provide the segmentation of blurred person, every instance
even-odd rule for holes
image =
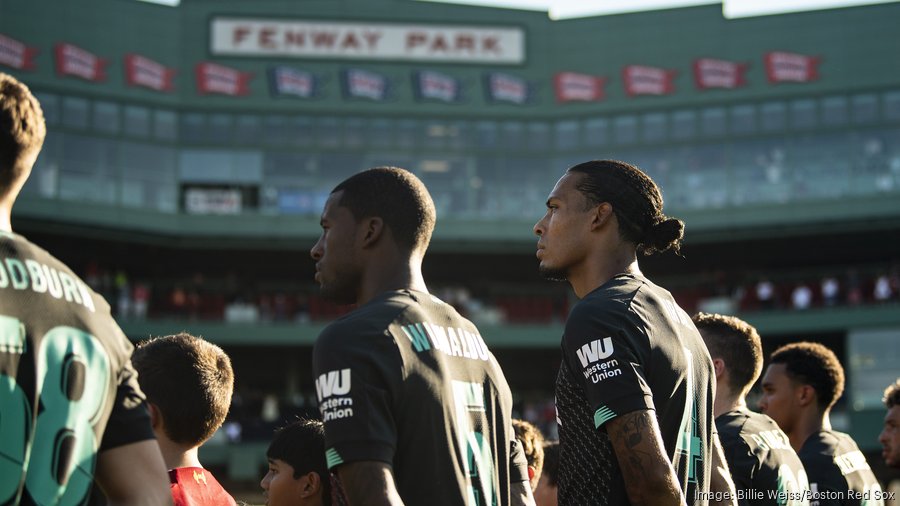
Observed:
[[[513,419],[512,423],[516,436],[522,447],[528,464],[528,474],[531,487],[534,492],[540,479],[544,458],[543,446],[544,438],[540,430],[534,425],[524,420],[518,419]]]
[[[544,458],[541,475],[536,489],[534,493],[536,506],[558,506],[558,501],[557,497],[558,483],[559,457],[559,441],[546,441],[543,446]]]
[[[291,423],[277,431],[267,450],[268,470],[260,483],[268,506],[328,506],[332,505],[331,496],[330,474],[326,464],[324,427],[321,421],[301,419]]]
[[[132,293],[133,311],[134,317],[138,319],[146,319],[150,296],[150,286],[145,282],[142,281],[135,283]]]
[[[768,279],[762,278],[757,284],[755,288],[756,297],[759,303],[761,309],[774,309],[776,306],[775,292],[774,285]]]
[[[884,419],[884,427],[879,436],[879,442],[883,447],[882,455],[887,466],[894,468],[900,468],[900,379],[885,389],[883,400],[885,406],[888,410]]]
[[[812,303],[812,291],[805,283],[801,283],[794,288],[791,295],[792,305],[792,309],[801,310],[808,309]]]
[[[404,169],[381,167],[360,172],[337,185],[328,198],[321,216],[322,235],[310,252],[317,265],[315,277],[324,295],[341,304],[356,303],[356,309],[333,322],[320,334],[313,351],[313,367],[321,416],[325,423],[327,466],[336,473],[350,504],[419,504],[440,505],[483,504],[533,504],[526,462],[511,426],[512,397],[503,373],[475,326],[447,304],[429,293],[420,268],[434,227],[436,214],[431,196],[420,180]]]
[[[840,285],[838,280],[833,276],[828,275],[821,280],[820,288],[822,295],[824,305],[829,306],[836,306],[840,301]]]
[[[883,505],[883,501],[877,497],[881,489],[864,456],[850,435],[832,430],[830,419],[831,408],[844,392],[844,371],[835,354],[822,344],[810,342],[798,342],[782,346],[771,354],[770,363],[762,380],[763,394],[759,403],[761,410],[775,420],[786,434],[804,466],[808,477],[813,503],[818,499],[818,506],[835,505]],[[860,500],[857,495],[866,497],[868,501]]]
[[[882,303],[886,302],[892,298],[892,292],[890,280],[886,274],[881,274],[875,279],[873,290],[873,299],[878,303]]]
[[[716,425],[730,471],[739,495],[739,505],[808,505],[809,486],[805,469],[785,434],[770,417],[748,410],[745,397],[762,372],[763,355],[760,337],[754,327],[735,317],[716,314],[698,313],[692,318],[709,350],[716,375],[716,387],[714,411]]]
[[[146,394],[150,410],[151,420],[168,472],[171,493],[175,506],[234,505],[235,501],[221,486],[212,474],[198,460],[198,450],[221,426],[228,412],[232,397],[234,377],[230,359],[220,347],[199,338],[183,332],[175,335],[152,338],[139,344],[133,355],[134,366],[138,373],[141,387]]]
[[[714,379],[712,362],[700,335],[688,315],[678,306],[671,294],[644,277],[638,265],[637,252],[648,254],[679,248],[685,224],[662,214],[662,196],[654,181],[637,168],[624,162],[604,160],[581,163],[569,169],[559,180],[546,201],[547,212],[534,227],[541,274],[550,279],[568,281],[579,300],[569,315],[562,339],[562,361],[556,384],[556,400],[560,441],[559,500],[560,504],[647,504],[662,505],[691,503],[707,505],[712,491],[718,493],[733,505],[734,491],[713,426]]]
[[[41,106],[25,85],[8,75],[0,72],[0,350],[0,425],[2,429],[0,469],[0,504],[31,505],[81,504],[88,501],[94,480],[106,496],[108,504],[147,505],[171,504],[165,485],[165,469],[131,360],[132,345],[112,318],[109,305],[65,265],[49,253],[12,231],[10,220],[11,209],[30,173],[47,133]]]

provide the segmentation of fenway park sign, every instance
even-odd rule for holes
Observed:
[[[400,60],[497,64],[520,64],[525,62],[524,29],[515,27],[508,27],[351,22],[333,21],[280,20],[276,19],[215,17],[210,22],[210,52],[217,56],[259,56],[332,59],[379,60]]]

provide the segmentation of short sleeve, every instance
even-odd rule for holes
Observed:
[[[392,463],[397,444],[397,430],[393,412],[393,401],[401,388],[402,360],[393,338],[383,330],[372,330],[356,327],[351,321],[333,324],[320,335],[314,348],[313,368],[320,413],[325,426],[327,463],[330,470],[344,463],[356,461],[377,461]]]
[[[649,343],[640,329],[636,327],[626,313],[612,309],[583,304],[575,308],[567,321],[563,342],[563,359],[574,376],[576,383],[583,385],[586,399],[594,412],[594,424],[597,429],[614,418],[633,411],[654,409],[651,392],[645,377],[644,367],[649,357]]]
[[[116,386],[114,403],[102,439],[100,447],[101,452],[106,450],[149,439],[155,438],[151,425],[148,411],[146,407],[145,397],[138,383],[138,375],[131,362],[131,353],[134,348],[117,326],[114,331],[118,334],[118,341],[112,344],[118,348],[110,351],[122,358],[113,361],[121,364],[116,372]]]

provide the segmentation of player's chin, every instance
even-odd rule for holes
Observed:
[[[554,281],[567,281],[567,270],[552,266],[545,262],[541,262],[539,266],[539,271],[540,275],[546,279]]]

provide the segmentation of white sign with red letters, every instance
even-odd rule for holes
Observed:
[[[439,25],[296,20],[290,21],[273,19],[216,17],[211,20],[210,37],[210,52],[217,56],[274,56],[285,57],[371,60],[401,60],[498,64],[522,64],[525,59],[525,37],[523,28],[513,27]]]

